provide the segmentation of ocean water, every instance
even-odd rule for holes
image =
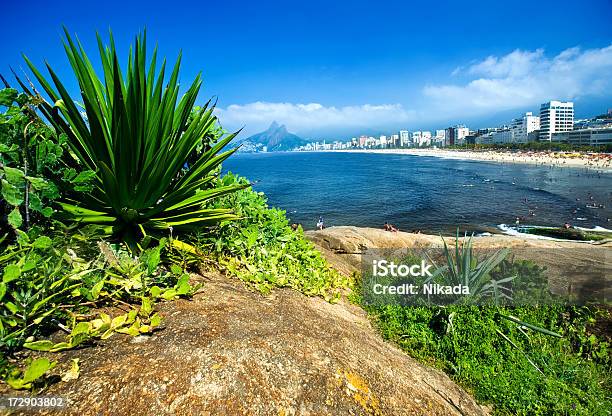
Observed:
[[[328,152],[278,152],[280,153],[236,154],[224,163],[224,171],[232,171],[248,178],[254,183],[253,188],[266,194],[270,205],[285,210],[292,222],[301,223],[305,229],[314,229],[319,216],[323,217],[325,226],[342,225],[381,227],[386,221],[405,231],[416,231],[450,234],[457,229],[470,232],[497,232],[499,224],[514,224],[518,216],[522,224],[560,226],[567,222],[573,225],[588,228],[597,227],[612,228],[612,174],[573,168],[554,168],[521,164],[505,164],[476,161],[466,161],[407,155]],[[587,205],[602,204],[606,208],[588,208]]]

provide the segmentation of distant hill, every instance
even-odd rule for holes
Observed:
[[[266,147],[268,152],[273,151],[281,151],[290,150],[296,147],[306,144],[306,140],[294,134],[288,132],[285,125],[279,125],[275,120],[267,130],[253,135],[242,140],[237,141],[236,144],[242,144],[241,151],[251,152],[262,151],[264,146]]]

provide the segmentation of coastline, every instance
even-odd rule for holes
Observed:
[[[313,229],[320,215],[328,226],[349,225],[380,228],[386,220],[402,230],[452,236],[459,226],[461,232],[499,234],[504,232],[498,228],[503,224],[515,225],[518,217],[522,226],[545,227],[562,227],[565,223],[590,229],[597,226],[612,229],[612,204],[609,199],[612,167],[607,169],[590,161],[570,159],[558,168],[544,166],[551,158],[557,167],[560,162],[551,156],[543,161],[532,156],[516,157],[513,163],[492,160],[496,155],[491,152],[467,152],[452,150],[420,149],[373,149],[369,150],[348,149],[335,150],[276,152],[254,154],[223,167],[228,171],[239,172],[256,179],[256,188],[269,196],[271,205],[285,209],[291,222],[300,223],[305,230]],[[454,207],[446,212],[447,193],[452,196]],[[300,190],[289,188],[295,180],[303,185]],[[382,210],[375,206],[374,199],[386,202]],[[438,171],[454,173],[449,177],[437,174]],[[406,181],[413,181],[410,186],[397,186]],[[460,161],[471,157],[476,160]],[[456,157],[456,161],[443,159]]]
[[[443,236],[434,234],[405,232],[405,231],[390,232],[379,228],[351,226],[333,226],[320,230],[309,230],[304,232],[307,238],[319,245],[342,254],[362,254],[367,248],[400,248],[427,247],[441,248],[443,238],[450,242],[454,237]],[[565,240],[549,238],[536,238],[528,234],[492,234],[469,237],[460,235],[458,239],[463,240],[471,238],[474,243],[474,247],[487,248],[552,248],[562,248],[575,249],[582,248],[599,250],[604,249],[608,250],[612,249],[612,241],[608,240],[599,242]]]
[[[599,155],[574,152],[554,152],[508,151],[485,150],[481,151],[436,149],[375,149],[353,150],[326,150],[322,152],[391,154],[434,157],[450,159],[480,161],[498,163],[508,163],[531,164],[538,166],[565,167],[589,169],[606,173],[612,173],[612,155],[606,154]]]

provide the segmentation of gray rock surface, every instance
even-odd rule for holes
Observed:
[[[65,396],[70,406],[60,414],[77,415],[393,415],[477,415],[485,413],[472,397],[440,371],[424,366],[382,339],[371,326],[363,311],[355,306],[343,303],[332,305],[319,298],[310,298],[291,290],[278,290],[266,297],[248,290],[241,282],[215,275],[206,281],[204,291],[191,299],[163,303],[159,309],[165,319],[163,328],[149,337],[132,338],[118,334],[98,345],[53,356],[65,367],[71,358],[81,358],[81,374],[77,380],[53,385],[45,394]],[[58,414],[50,411],[41,414]]]

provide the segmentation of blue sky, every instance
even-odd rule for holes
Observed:
[[[3,5],[3,52],[0,57],[0,73],[8,75],[8,66],[22,66],[21,51],[39,64],[46,58],[63,78],[71,75],[60,41],[62,24],[77,33],[91,55],[95,54],[94,32],[112,29],[119,45],[128,45],[138,31],[146,26],[150,43],[158,42],[162,54],[173,59],[182,48],[184,61],[181,79],[186,83],[202,70],[205,82],[200,101],[217,95],[220,119],[229,130],[245,125],[246,134],[265,128],[272,120],[287,124],[289,130],[311,137],[343,137],[361,133],[389,132],[400,127],[414,130],[440,128],[461,121],[474,128],[502,123],[526,110],[536,111],[545,99],[575,99],[578,117],[606,111],[612,104],[612,1],[546,1],[502,3],[437,1],[413,3],[405,1],[256,1],[140,2],[108,0],[96,6],[81,2],[24,2],[9,1]]]

